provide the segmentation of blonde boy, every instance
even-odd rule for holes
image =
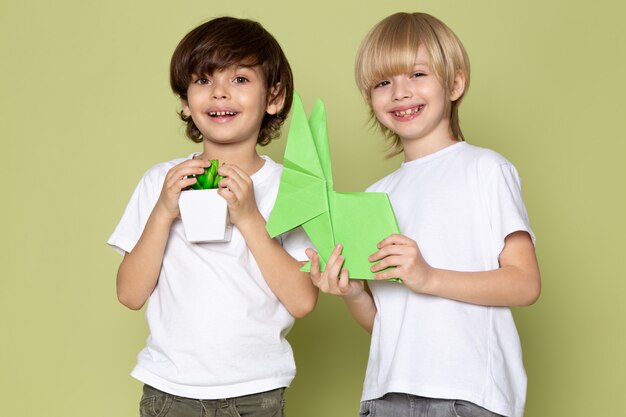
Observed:
[[[392,142],[391,154],[404,152],[404,162],[399,169],[371,186],[368,190],[388,192],[403,235],[393,235],[383,240],[369,260],[377,263],[372,267],[376,280],[368,283],[369,291],[360,281],[348,281],[348,271],[340,269],[343,261],[340,246],[332,253],[325,272],[320,274],[317,255],[311,250],[307,252],[313,262],[311,279],[322,291],[342,296],[355,320],[373,335],[361,403],[361,416],[523,416],[526,382],[519,339],[509,307],[535,303],[540,293],[540,276],[534,249],[534,239],[522,199],[518,174],[510,162],[495,152],[465,143],[459,124],[458,107],[470,81],[469,60],[461,42],[445,24],[430,15],[419,13],[398,13],[384,19],[367,34],[358,52],[356,64],[357,83],[381,130]],[[402,278],[403,285],[385,280],[393,277]]]

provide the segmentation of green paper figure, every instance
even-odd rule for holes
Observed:
[[[344,265],[352,279],[373,279],[373,273],[369,270],[372,264],[368,260],[369,255],[377,251],[377,244],[391,234],[400,232],[387,193],[360,192],[334,192],[324,104],[318,99],[308,121],[300,97],[294,94],[292,117],[283,163],[284,168],[276,201],[267,224],[268,233],[273,237],[302,225],[305,231],[317,249],[320,260],[320,266],[323,270],[334,247],[339,243],[343,246]],[[310,261],[301,270],[309,271]]]

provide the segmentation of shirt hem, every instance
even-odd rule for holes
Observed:
[[[130,252],[134,246],[131,241],[131,240],[123,236],[115,234],[108,239],[107,244],[117,252],[123,255]]]
[[[206,386],[196,386],[184,385],[168,381],[144,369],[136,368],[131,373],[132,377],[161,391],[174,395],[187,398],[212,400],[210,399],[221,399],[237,397],[259,393],[289,386],[294,376],[286,376],[252,381],[235,384],[208,387]]]

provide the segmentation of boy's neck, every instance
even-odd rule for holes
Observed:
[[[407,143],[403,140],[404,156],[405,163],[427,156],[454,144],[458,143],[460,141],[453,138],[446,138],[438,141],[424,141],[418,140]]]
[[[260,157],[256,150],[256,144],[253,146],[242,146],[242,144],[224,145],[216,146],[205,141],[202,153],[195,158],[208,160],[213,159],[218,159],[220,164],[232,164],[237,166],[250,176],[260,170],[264,164],[264,159]]]
[[[459,142],[457,138],[453,136],[448,119],[444,117],[435,128],[426,135],[409,138],[400,137],[401,142],[404,150],[405,162],[409,162],[432,154]]]

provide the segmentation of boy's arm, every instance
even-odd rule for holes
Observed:
[[[478,272],[462,272],[433,268],[425,261],[415,241],[403,235],[392,235],[379,243],[379,250],[370,257],[371,262],[381,261],[372,267],[372,271],[377,272],[392,266],[397,267],[374,275],[376,279],[401,278],[406,286],[413,291],[475,304],[494,306],[525,306],[533,304],[539,297],[541,289],[540,274],[533,244],[529,234],[524,231],[518,231],[508,235],[505,239],[504,247],[499,257],[500,268],[494,270]]]
[[[131,252],[125,254],[118,270],[117,279],[117,295],[120,302],[127,307],[134,310],[139,310],[145,303],[157,284],[167,240],[172,221],[153,210],[147,222],[141,237]]]
[[[289,255],[276,239],[271,238],[266,229],[266,221],[258,210],[254,197],[253,183],[249,176],[235,165],[222,165],[218,172],[225,177],[219,184],[219,193],[227,200],[230,220],[241,232],[262,273],[265,280],[272,291],[286,308],[293,317],[300,318],[305,316],[313,310],[317,301],[318,292],[311,282],[307,273],[300,272],[301,263]]]
[[[207,161],[197,160],[188,160],[172,168],[166,176],[160,196],[147,221],[141,236],[130,253],[126,253],[119,267],[117,277],[117,294],[119,301],[130,309],[137,310],[143,306],[156,286],[160,272],[164,253],[172,223],[179,216],[178,199],[181,191],[195,182],[196,178],[186,178],[190,175],[202,173],[207,165]]]
[[[371,294],[365,284],[361,281],[353,280],[349,280],[348,270],[342,267],[345,258],[341,254],[342,247],[338,244],[330,255],[324,272],[320,272],[319,256],[313,249],[307,249],[307,255],[311,261],[311,268],[310,277],[313,284],[325,293],[341,296],[345,302],[354,320],[369,333],[371,334],[375,317],[377,310]]]

